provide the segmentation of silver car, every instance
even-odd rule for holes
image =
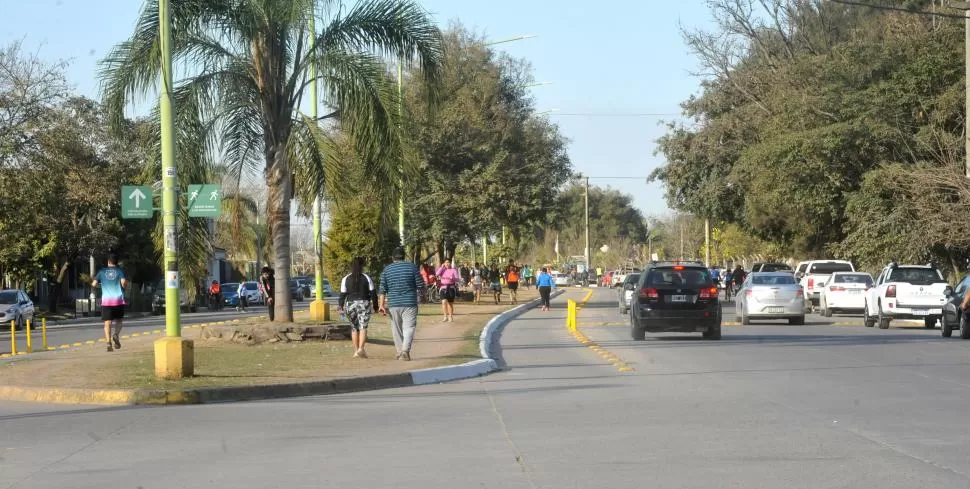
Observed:
[[[27,320],[33,321],[35,312],[35,308],[33,303],[24,291],[18,290],[8,289],[6,290],[0,290],[0,328],[8,328],[12,321],[15,325],[15,329],[24,329]]]
[[[625,278],[622,286],[617,291],[620,313],[624,315],[628,313],[633,297],[635,294],[640,275],[639,273],[631,273]]]
[[[789,324],[802,325],[805,321],[805,302],[804,291],[795,278],[792,273],[774,272],[749,273],[737,295],[736,302],[736,314],[742,324],[747,325],[754,319],[787,319]]]

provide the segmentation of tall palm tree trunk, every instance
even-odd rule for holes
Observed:
[[[275,291],[274,306],[276,322],[293,322],[293,316],[289,285],[291,272],[290,241],[290,203],[292,192],[288,157],[285,143],[281,142],[267,147],[266,154],[269,165],[268,184],[268,198],[267,213],[273,245],[275,278]]]

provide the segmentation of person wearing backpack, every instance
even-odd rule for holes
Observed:
[[[519,283],[519,267],[515,264],[514,260],[509,260],[505,275],[506,285],[510,292],[510,296],[513,304],[517,304],[517,291]]]

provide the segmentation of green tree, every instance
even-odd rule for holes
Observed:
[[[436,80],[441,56],[440,34],[427,13],[411,0],[364,0],[345,10],[339,1],[301,0],[202,0],[190,2],[173,2],[171,7],[173,56],[176,63],[183,63],[195,71],[173,89],[174,104],[181,120],[199,120],[204,136],[195,150],[201,154],[209,154],[213,142],[220,142],[224,160],[236,174],[262,169],[268,191],[267,208],[278,290],[276,320],[292,321],[288,282],[290,278],[290,202],[294,195],[292,175],[302,168],[317,176],[301,183],[313,193],[324,190],[324,180],[338,177],[328,172],[327,141],[317,123],[298,114],[311,77],[321,82],[324,103],[334,110],[324,117],[336,119],[352,138],[369,174],[377,177],[382,193],[394,194],[401,174],[397,129],[398,109],[382,55],[400,56],[405,63],[419,62],[426,80]],[[117,122],[131,98],[155,88],[159,78],[159,21],[157,0],[146,0],[132,38],[117,45],[103,61],[104,99]],[[320,11],[319,32],[308,33],[309,17]]]

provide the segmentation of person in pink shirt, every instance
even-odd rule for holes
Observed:
[[[438,277],[443,316],[442,322],[454,322],[454,304],[457,294],[457,289],[460,282],[460,275],[458,270],[452,266],[452,261],[449,259],[445,259],[440,267],[437,271],[436,276]]]

